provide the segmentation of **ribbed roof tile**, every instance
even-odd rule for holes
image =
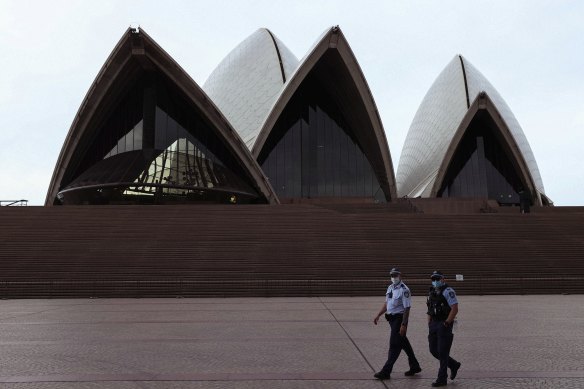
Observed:
[[[222,112],[239,134],[249,149],[253,147],[262,123],[268,114],[271,107],[281,91],[284,81],[288,79],[298,65],[298,58],[273,34],[269,30],[262,28],[253,33],[230,52],[221,62],[208,78],[203,87],[205,91]]]
[[[521,127],[505,101],[487,79],[464,57],[456,55],[439,75],[428,91],[415,115],[406,138],[399,163],[396,178],[398,196],[421,197],[429,196],[439,169],[447,151],[459,126],[468,110],[468,102],[473,102],[482,90],[488,94],[510,130],[524,158],[532,176],[536,187],[540,192],[544,193],[543,183],[532,151]]]

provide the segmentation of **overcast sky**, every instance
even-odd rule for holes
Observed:
[[[534,152],[548,196],[558,205],[584,205],[584,172],[582,160],[584,143],[584,2],[555,0],[439,1],[388,0],[370,1],[291,1],[218,1],[12,1],[0,0],[0,199],[28,199],[31,205],[43,204],[50,179],[63,142],[81,102],[102,65],[128,26],[140,25],[201,85],[219,62],[240,42],[260,27],[267,27],[301,58],[325,29],[333,25],[340,25],[362,68],[379,110],[386,132],[395,169],[412,119],[422,99],[436,77],[455,54],[462,54],[483,73],[504,98],[519,121]]]

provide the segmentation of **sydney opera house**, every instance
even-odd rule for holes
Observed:
[[[179,65],[142,30],[129,30],[122,38],[104,65],[81,106],[65,142],[49,188],[46,204],[165,204],[198,202],[279,203],[323,199],[389,202],[399,197],[423,197],[489,198],[503,204],[520,204],[519,191],[527,192],[537,206],[549,204],[534,156],[522,129],[503,99],[481,73],[462,56],[456,56],[440,74],[428,92],[412,122],[395,177],[385,132],[372,95],[357,61],[340,28],[328,29],[300,61],[273,33],[266,29],[258,30],[239,45],[218,65],[201,89]]]
[[[59,158],[47,196],[46,204],[129,204],[203,202],[273,203],[314,198],[359,198],[387,202],[396,197],[393,169],[384,130],[366,81],[341,31],[335,27],[326,32],[301,62],[268,30],[260,29],[235,48],[216,68],[201,89],[178,64],[143,31],[131,30],[125,34],[112,53],[88,93],[70,130]]]
[[[368,294],[385,284],[386,270],[397,264],[410,276],[413,289],[426,282],[424,276],[437,267],[466,281],[457,288],[470,293],[490,293],[480,281],[485,273],[500,275],[495,293],[538,292],[539,286],[527,282],[543,272],[563,280],[563,291],[581,288],[576,281],[567,281],[567,275],[584,274],[584,265],[576,256],[582,249],[582,209],[555,207],[546,195],[538,166],[523,129],[500,94],[466,58],[457,54],[432,83],[411,123],[395,174],[386,134],[374,98],[351,47],[339,27],[328,28],[300,60],[269,29],[259,29],[230,51],[201,86],[142,29],[128,29],[110,54],[82,102],[64,142],[47,192],[46,207],[30,210],[27,217],[3,209],[3,226],[18,224],[26,236],[15,238],[14,247],[0,253],[2,281],[8,296],[73,295],[255,295]],[[533,205],[530,215],[520,214],[520,206]],[[518,271],[527,281],[516,282]]]

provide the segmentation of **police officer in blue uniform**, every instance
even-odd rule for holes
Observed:
[[[427,300],[429,333],[428,339],[430,352],[440,363],[437,380],[432,383],[432,387],[447,386],[447,368],[451,369],[450,379],[455,379],[461,363],[450,357],[450,351],[453,340],[453,333],[452,328],[454,320],[458,312],[458,302],[455,291],[445,283],[444,275],[439,271],[434,271],[431,276],[432,284]]]
[[[384,313],[386,319],[389,323],[391,328],[388,357],[387,361],[381,370],[373,375],[376,378],[382,380],[390,379],[390,375],[394,364],[397,360],[400,353],[403,349],[408,357],[410,369],[404,373],[407,376],[411,376],[422,371],[410,343],[406,336],[411,303],[411,292],[401,279],[401,273],[399,268],[392,268],[390,273],[392,284],[387,288],[386,297],[386,301],[374,319],[374,324],[377,325],[379,319]]]

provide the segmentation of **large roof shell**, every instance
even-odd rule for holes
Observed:
[[[57,194],[64,184],[63,180],[67,173],[81,140],[90,132],[97,130],[94,122],[116,102],[112,100],[112,92],[118,89],[133,64],[137,64],[146,70],[156,69],[170,79],[199,110],[199,111],[216,131],[219,137],[244,169],[258,192],[270,203],[279,203],[278,199],[262,170],[241,139],[212,101],[188,74],[143,30],[129,28],[117,44],[101,69],[86,95],[75,117],[61,150],[48,190],[45,205],[52,205]]]
[[[329,53],[334,53],[335,58],[340,59],[331,66],[343,67],[347,75],[334,79],[329,79],[336,76],[328,75],[329,84],[333,83],[340,94],[346,95],[347,103],[343,108],[355,122],[359,122],[358,128],[361,132],[356,134],[370,162],[388,201],[396,197],[396,190],[393,166],[385,133],[373,96],[364,75],[350,46],[338,25],[324,31],[312,47],[302,59],[276,98],[260,128],[252,148],[253,155],[258,159],[271,132],[280,116],[302,83],[320,62],[330,61]],[[363,107],[363,111],[359,111],[356,107]]]
[[[456,55],[440,74],[428,91],[416,113],[408,132],[400,158],[396,179],[398,196],[429,197],[436,192],[437,178],[441,166],[445,166],[447,153],[461,124],[473,102],[484,92],[508,129],[528,169],[537,191],[544,194],[544,187],[535,158],[523,131],[517,120],[502,97],[484,76],[464,57]]]
[[[286,82],[298,65],[298,59],[272,32],[264,28],[260,28],[237,46],[224,58],[207,79],[203,88],[208,95],[221,110],[250,149],[253,147],[262,123]]]

